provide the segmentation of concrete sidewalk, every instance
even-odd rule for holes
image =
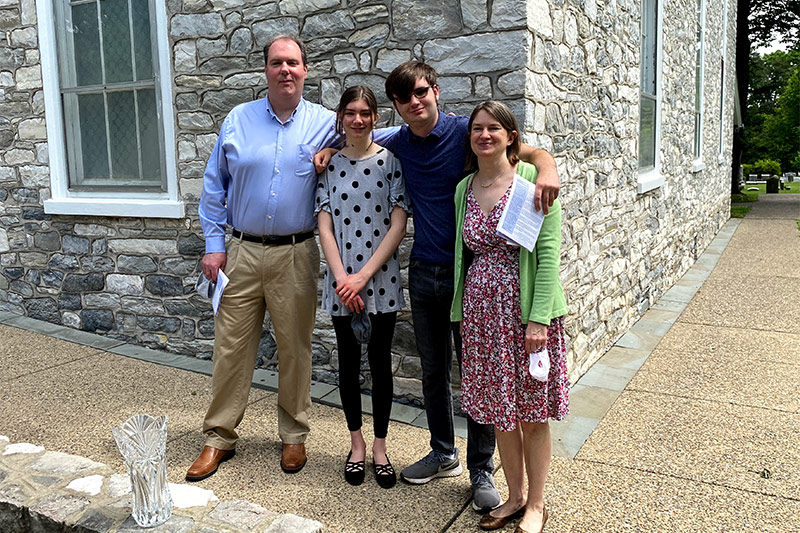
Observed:
[[[567,423],[553,423],[554,458],[546,491],[550,531],[800,531],[800,315],[800,195],[762,196],[743,221],[731,220],[687,274],[572,388],[572,412]],[[158,354],[117,341],[5,314],[0,324],[0,435],[105,463],[120,473],[125,471],[108,428],[139,412],[170,416],[169,480],[178,483],[203,443],[199,428],[210,397],[209,362]],[[476,532],[478,516],[469,507],[469,481],[466,475],[419,486],[401,484],[385,492],[369,476],[362,487],[347,486],[340,473],[348,448],[348,437],[335,386],[315,385],[308,467],[295,476],[284,475],[278,466],[280,450],[277,434],[274,373],[257,371],[235,458],[198,486],[212,490],[222,501],[248,500],[277,513],[292,513],[324,523],[326,531]],[[428,451],[424,414],[397,404],[389,433],[389,455],[398,470]],[[155,356],[172,367],[147,362]],[[505,490],[502,472],[497,472],[498,485]],[[466,442],[458,438],[463,457]]]

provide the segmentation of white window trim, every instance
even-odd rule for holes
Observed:
[[[694,160],[693,167],[693,172],[697,172],[705,167],[703,162],[704,118],[705,64],[706,16],[706,0],[701,0],[701,4],[699,16],[701,18],[698,22],[700,26],[700,67],[699,78],[700,92],[699,131],[698,148],[699,156]]]
[[[167,18],[165,3],[156,0],[156,29],[161,99],[160,117],[163,123],[167,192],[155,193],[70,191],[68,185],[68,173],[63,112],[60,95],[53,5],[51,0],[36,1],[39,37],[51,184],[51,198],[44,201],[45,213],[54,214],[111,216],[157,218],[183,218],[185,214],[184,202],[178,197],[178,182],[175,147],[174,119]]]
[[[720,104],[719,108],[720,118],[718,157],[718,164],[725,164],[727,161],[724,156],[725,152],[724,131],[725,133],[725,106],[726,88],[727,54],[728,13],[728,0],[724,0],[722,24],[721,68],[720,99]]]
[[[660,150],[661,136],[662,78],[663,38],[663,0],[658,0],[658,16],[656,36],[657,37],[656,56],[656,106],[655,129],[655,163],[654,167],[639,171],[637,183],[637,193],[642,194],[660,187],[665,183],[665,179],[661,172],[661,148]]]

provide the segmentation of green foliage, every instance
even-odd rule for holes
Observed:
[[[771,44],[777,36],[781,42],[795,45],[800,42],[800,0],[749,0],[750,14],[748,22],[749,36],[752,43],[757,46],[765,46]]]
[[[774,114],[767,117],[764,122],[764,133],[771,143],[770,157],[778,159],[785,168],[789,168],[793,159],[800,150],[800,66],[794,70],[779,97]]]
[[[756,174],[758,175],[765,174],[781,176],[781,165],[779,161],[768,159],[761,159],[752,164],[747,164],[743,165],[743,170],[746,179],[751,174]]]
[[[745,216],[752,208],[751,206],[731,206],[730,211],[730,218],[744,218]]]
[[[800,172],[800,152],[798,152],[790,162],[790,167],[789,167],[792,171],[799,172]]]
[[[750,89],[748,97],[742,161],[751,163],[757,159],[767,158],[780,160],[784,168],[790,168],[793,154],[794,156],[790,115],[798,110],[793,108],[791,80],[800,69],[800,45],[794,49],[787,52],[779,51],[763,56],[753,53],[750,57]],[[795,114],[795,126],[800,120]],[[784,97],[786,90],[791,94]],[[784,103],[780,105],[783,97]]]

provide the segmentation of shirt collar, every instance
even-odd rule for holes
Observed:
[[[267,111],[270,116],[276,121],[280,124],[285,124],[278,117],[275,113],[270,103],[268,95],[264,97],[265,102]],[[290,116],[285,123],[292,122],[294,118],[298,111],[305,107],[306,103],[305,99],[301,97],[300,101]]]
[[[438,140],[444,135],[445,131],[444,120],[446,116],[441,110],[438,110],[438,116],[436,124],[431,132],[426,137],[420,137],[414,134],[409,127],[408,130],[410,142],[421,143],[430,138]]]

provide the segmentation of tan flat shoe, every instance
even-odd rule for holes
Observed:
[[[546,508],[544,508],[543,511],[543,516],[542,525],[538,533],[542,533],[543,531],[548,518],[548,513]],[[520,526],[517,526],[514,533],[531,533],[526,530]]]
[[[479,522],[479,527],[484,530],[494,530],[502,528],[510,521],[514,519],[520,518],[524,515],[525,507],[524,504],[522,507],[510,515],[503,517],[492,516],[490,512],[482,516]]]

